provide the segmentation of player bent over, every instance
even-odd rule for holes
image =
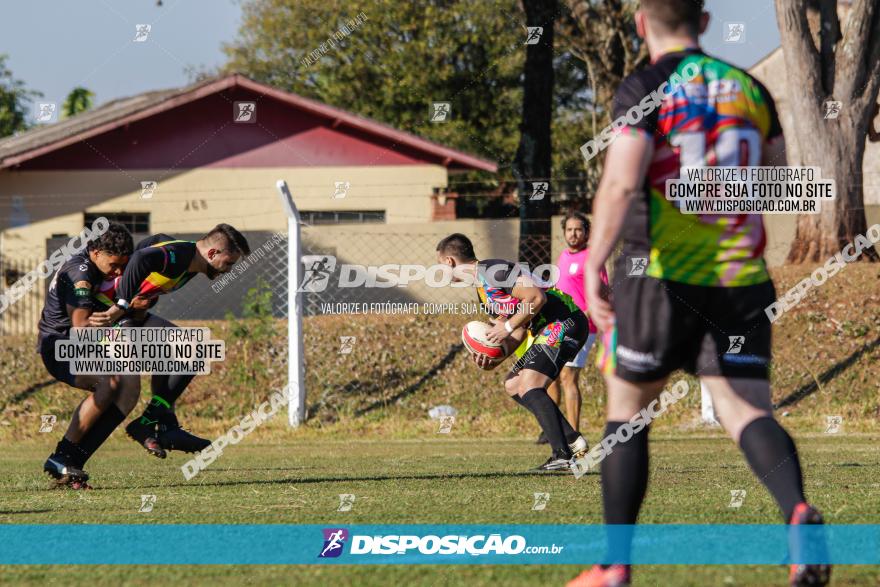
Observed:
[[[785,165],[784,142],[773,101],[766,89],[746,72],[701,52],[697,39],[709,23],[701,0],[642,0],[635,17],[638,34],[646,39],[652,64],[624,79],[614,98],[614,120],[624,116],[660,86],[668,89],[657,108],[633,123],[631,115],[609,149],[593,209],[593,233],[586,275],[589,312],[603,334],[605,376],[608,392],[605,437],[612,436],[659,396],[671,373],[680,368],[699,376],[709,389],[721,423],[740,448],[753,471],[773,496],[787,524],[822,524],[821,514],[806,502],[798,453],[792,438],[773,417],[768,372],[771,353],[771,327],[764,310],[776,297],[763,257],[765,234],[761,215],[700,215],[683,213],[679,203],[666,200],[665,182],[684,176],[683,167]],[[635,524],[647,489],[649,472],[648,425],[606,454],[601,469],[605,524],[628,526]],[[629,565],[595,566],[568,584],[572,587],[616,587],[630,584]],[[792,565],[789,580],[791,586],[826,585],[830,577],[829,565]],[[613,299],[603,297],[600,271],[622,234],[623,246],[614,274]],[[614,559],[628,561],[632,535],[613,540]]]
[[[112,325],[118,321],[123,326],[160,327],[176,328],[174,324],[154,314],[135,310],[132,305],[138,300],[146,300],[150,306],[155,305],[159,296],[179,289],[200,272],[212,280],[219,275],[229,272],[242,255],[251,253],[245,237],[229,224],[219,224],[197,242],[177,240],[166,234],[153,235],[139,242],[122,276],[117,281],[103,284],[97,298],[110,309],[90,315],[90,324],[97,326]],[[210,445],[210,441],[191,434],[181,427],[174,412],[174,404],[195,376],[190,374],[158,374],[151,377],[152,399],[141,417],[131,422],[126,428],[127,434],[154,456],[165,458],[167,450],[198,452]]]
[[[528,329],[534,336],[533,342],[512,367],[505,380],[505,388],[510,397],[534,415],[552,447],[552,456],[535,470],[543,471],[570,470],[572,458],[584,454],[588,447],[586,441],[569,423],[547,393],[547,385],[558,376],[562,366],[573,359],[589,337],[588,319],[568,295],[552,288],[546,289],[539,287],[533,278],[512,262],[498,259],[477,261],[471,241],[464,234],[454,233],[441,240],[437,247],[438,261],[453,268],[453,280],[459,282],[469,280],[476,286],[480,301],[494,318],[493,326],[488,335],[491,342],[514,348],[524,340]],[[486,356],[474,354],[474,360],[482,369],[495,368]]]
[[[51,282],[38,326],[38,351],[47,370],[53,378],[70,386],[91,392],[78,406],[63,437],[45,463],[43,468],[59,485],[77,489],[88,489],[88,475],[83,469],[84,465],[136,405],[140,390],[140,375],[72,375],[70,362],[56,360],[55,341],[70,339],[70,328],[89,327],[88,319],[94,308],[92,297],[93,290],[106,278],[120,275],[132,252],[133,244],[131,235],[121,224],[111,223],[106,232],[97,239],[89,243],[86,251],[71,258],[56,273]]]

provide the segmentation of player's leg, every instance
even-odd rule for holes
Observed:
[[[565,434],[564,424],[565,420],[558,407],[547,394],[546,389],[551,379],[548,375],[531,369],[524,368],[509,374],[505,384],[505,389],[512,399],[530,411],[535,417],[541,429],[547,438],[552,450],[552,454],[548,461],[537,468],[543,470],[567,470],[572,456],[568,440]]]
[[[195,376],[190,374],[158,374],[151,377],[152,398],[142,415],[131,422],[126,429],[127,433],[138,441],[142,438],[155,438],[164,449],[188,452],[197,452],[212,444],[209,440],[194,435],[181,428],[174,411],[174,404]],[[147,327],[177,328],[173,323],[153,314],[149,314],[140,326]]]
[[[557,377],[563,365],[574,357],[587,338],[587,320],[585,315],[579,312],[566,319],[548,324],[535,339],[532,344],[514,365],[505,384],[507,391],[517,401],[532,412],[547,437],[553,452],[547,462],[540,466],[538,470],[568,470],[574,454],[582,454],[586,449],[586,442],[570,424],[546,392],[547,385]]]
[[[580,414],[582,401],[578,381],[580,368],[564,366],[562,369],[558,380],[562,388],[564,401],[566,418],[575,430],[579,430]]]
[[[562,395],[558,379],[552,381],[547,388],[547,394],[550,396],[551,400],[559,406]],[[549,444],[546,435],[541,431],[536,441],[536,444]]]
[[[79,444],[84,457],[80,465],[84,465],[88,460],[109,437],[112,433],[125,419],[137,403],[140,392],[140,375],[119,375],[110,378],[114,394],[110,405],[105,408],[98,419],[85,435]]]

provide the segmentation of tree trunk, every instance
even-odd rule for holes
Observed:
[[[551,250],[551,221],[552,210],[551,193],[552,189],[551,174],[552,160],[551,125],[553,110],[554,73],[553,68],[554,24],[558,8],[556,0],[522,0],[528,27],[544,27],[538,43],[525,45],[526,55],[524,71],[523,104],[520,141],[514,162],[513,172],[516,177],[520,203],[520,218],[519,261],[523,261],[532,266],[550,262]],[[546,183],[546,191],[535,198],[535,188],[543,188]]]
[[[807,0],[775,0],[787,76],[788,97],[791,104],[794,136],[788,136],[787,141],[798,144],[799,161],[789,160],[788,164],[820,167],[823,178],[835,179],[837,199],[822,204],[821,214],[798,216],[796,234],[788,255],[788,263],[821,262],[833,256],[858,235],[866,232],[862,171],[866,140],[874,112],[880,80],[880,14],[876,13],[875,3],[858,1],[849,9],[845,18],[847,36],[841,36],[835,1],[822,0],[816,12]],[[838,118],[825,119],[823,103],[828,99],[842,102]],[[871,247],[860,256],[860,260],[879,261],[877,252]]]

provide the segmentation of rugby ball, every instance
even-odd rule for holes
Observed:
[[[505,358],[506,354],[503,345],[494,343],[488,340],[487,333],[491,327],[490,325],[479,321],[471,321],[464,326],[462,332],[462,341],[469,352],[473,354],[482,354],[487,356],[492,359],[499,360]]]

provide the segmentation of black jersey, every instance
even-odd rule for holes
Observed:
[[[178,240],[166,234],[157,234],[140,241],[136,247],[114,293],[115,299],[130,302],[136,296],[151,298],[173,291],[181,287],[198,273],[187,271],[197,251],[195,242]]]
[[[67,307],[90,309],[94,309],[92,297],[93,290],[100,284],[104,276],[90,258],[86,251],[68,259],[56,273],[50,283],[46,300],[38,325],[38,341],[48,337],[68,338],[72,323]]]
[[[522,301],[511,294],[518,277],[528,274],[522,267],[509,261],[498,259],[492,259],[477,262],[476,283],[479,299],[493,317],[507,317],[513,315]],[[549,323],[566,319],[574,313],[583,313],[569,295],[554,288],[543,289],[546,295],[547,301],[528,326],[532,334],[536,334]]]

